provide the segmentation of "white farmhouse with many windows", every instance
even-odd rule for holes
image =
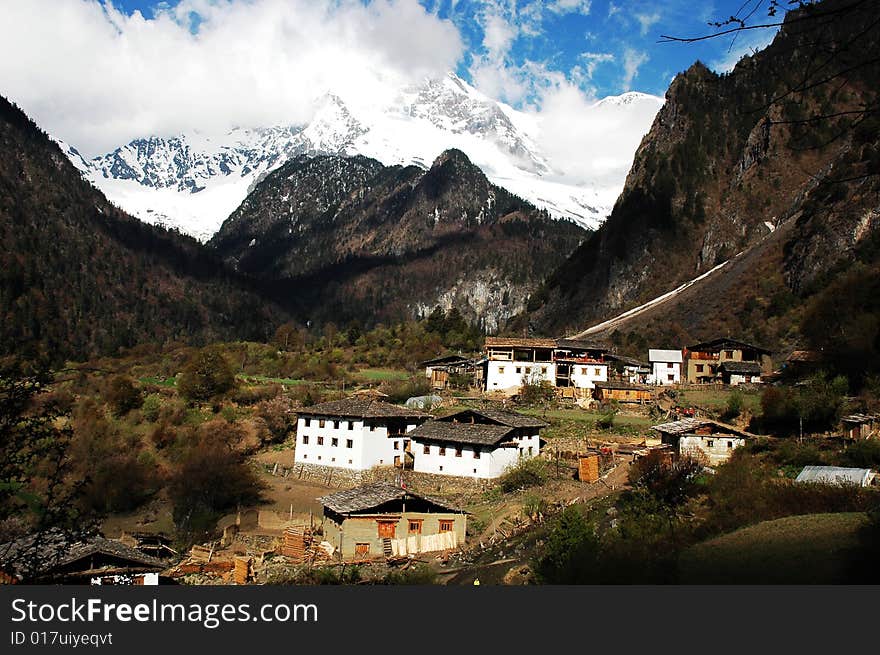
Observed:
[[[406,465],[408,455],[409,433],[419,425],[432,417],[428,414],[415,410],[368,398],[349,398],[316,405],[305,409],[298,417],[296,444],[294,459],[295,464],[335,467],[363,471],[375,466]]]
[[[649,359],[652,371],[647,381],[649,384],[664,385],[669,385],[681,383],[682,364],[683,359],[681,350],[649,349]]]
[[[540,450],[540,428],[548,426],[545,422],[535,418],[508,411],[493,409],[474,410],[467,409],[445,417],[424,423],[410,433],[414,464],[414,471],[435,474],[489,479],[497,477],[520,459],[536,456]]]
[[[608,381],[608,362],[605,357],[607,349],[598,345],[576,340],[564,339],[532,339],[487,337],[485,347],[487,362],[485,385],[487,391],[499,391],[511,394],[518,393],[524,382],[533,384],[545,381],[558,388],[593,389],[596,382]]]

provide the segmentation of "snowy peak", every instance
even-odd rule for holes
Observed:
[[[452,73],[405,89],[386,105],[364,103],[364,99],[346,99],[329,92],[316,100],[311,120],[306,125],[239,127],[221,135],[207,135],[194,131],[174,136],[141,138],[87,162],[74,149],[67,147],[66,154],[110,200],[145,221],[175,227],[202,240],[209,239],[226,219],[265,176],[297,155],[364,155],[387,165],[416,165],[427,170],[440,153],[453,148],[462,151],[493,183],[549,211],[554,217],[571,219],[588,228],[596,228],[610,212],[624,182],[627,170],[602,170],[593,178],[575,185],[559,171],[536,144],[534,118],[491,99]],[[598,102],[602,115],[612,114],[619,129],[639,132],[639,139],[647,131],[663,99],[639,93],[629,93]]]

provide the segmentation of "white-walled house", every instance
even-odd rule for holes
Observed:
[[[647,383],[651,384],[662,385],[670,385],[680,383],[682,378],[682,367],[683,359],[682,352],[677,350],[649,349],[649,359],[652,371]]]
[[[535,418],[508,411],[495,409],[477,410],[467,409],[442,418],[429,421],[419,426],[410,434],[414,465],[414,471],[434,474],[487,479],[496,478],[522,458],[535,457],[540,451],[540,429],[547,426],[545,422]]]
[[[679,455],[697,455],[703,457],[711,465],[721,464],[727,461],[735,449],[745,445],[747,439],[755,436],[724,423],[707,419],[686,418],[681,420],[651,427],[660,434],[662,443],[673,446]]]
[[[487,391],[497,391],[512,394],[519,392],[525,380],[533,384],[545,381],[558,388],[592,390],[597,382],[604,382],[608,380],[609,363],[606,358],[607,348],[596,344],[572,339],[528,339],[500,337],[487,337],[485,345],[486,360],[485,387]]]
[[[409,455],[409,433],[432,416],[415,409],[402,407],[378,400],[360,397],[346,399],[323,403],[304,409],[298,417],[294,460],[295,464],[334,467],[362,471],[377,466],[406,466]]]

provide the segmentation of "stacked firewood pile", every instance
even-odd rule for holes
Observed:
[[[325,562],[331,559],[334,551],[333,546],[326,542],[319,542],[310,528],[303,526],[293,526],[285,529],[277,553],[296,563],[306,563]]]

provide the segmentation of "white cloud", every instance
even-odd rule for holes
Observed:
[[[595,71],[599,64],[614,62],[616,56],[612,53],[603,53],[585,52],[580,55],[580,57],[585,63],[585,74],[587,79],[591,79]]]
[[[591,7],[591,0],[552,0],[545,5],[547,10],[560,15],[571,13],[575,13],[583,15],[589,14]]]
[[[155,18],[145,19],[138,11],[129,17],[108,3],[105,7],[95,0],[0,0],[0,92],[18,104],[49,132],[72,143],[88,154],[97,154],[144,134],[170,135],[197,126],[205,132],[225,130],[234,125],[268,125],[307,121],[314,98],[331,89],[351,102],[390,95],[402,86],[453,69],[464,51],[458,29],[424,10],[415,0],[375,0],[367,6],[355,0],[183,0],[178,6],[158,11]],[[193,16],[199,20],[193,34]]]
[[[623,90],[630,90],[634,79],[637,74],[640,67],[648,61],[649,57],[645,52],[639,51],[632,48],[625,48],[623,54],[623,60],[624,74],[621,82]]]
[[[635,17],[640,26],[640,32],[642,36],[646,36],[653,25],[660,21],[661,17],[659,13],[656,12],[652,14],[636,14]]]

